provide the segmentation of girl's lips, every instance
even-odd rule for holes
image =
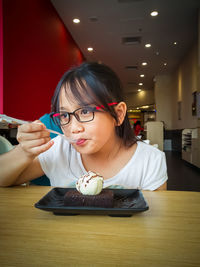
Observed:
[[[86,141],[86,139],[79,139],[76,141],[76,145],[83,145]]]

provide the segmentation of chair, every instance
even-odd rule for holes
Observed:
[[[1,136],[0,137],[0,154],[6,153],[7,152],[13,149],[14,147],[5,137]]]
[[[47,128],[58,132],[62,134],[63,134],[63,133],[60,127],[54,123],[54,122],[50,116],[50,114],[46,113],[48,114],[45,114],[41,117],[38,119],[43,123],[44,123]],[[50,134],[50,138],[53,138],[57,136],[57,134],[51,133]]]

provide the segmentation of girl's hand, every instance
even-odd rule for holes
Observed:
[[[53,141],[50,138],[50,133],[46,130],[46,126],[38,120],[31,123],[24,124],[18,127],[17,139],[22,149],[28,157],[33,159],[41,153],[47,150],[53,145]]]

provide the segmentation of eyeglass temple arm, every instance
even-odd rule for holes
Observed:
[[[106,105],[110,106],[117,105],[119,103],[117,102],[111,102],[113,103],[109,103]],[[100,109],[104,109],[105,108],[102,104],[101,106],[97,106],[96,109],[99,110]]]
[[[56,113],[51,116],[56,117],[60,115],[59,113]]]

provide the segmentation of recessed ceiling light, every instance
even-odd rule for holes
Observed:
[[[80,23],[80,20],[78,18],[74,18],[76,19],[73,19],[73,22],[77,24],[78,23]]]
[[[177,45],[177,42],[176,41],[172,44]]]
[[[142,74],[141,73],[140,77],[144,77],[146,75]]]
[[[153,11],[149,14],[151,14],[151,16],[157,16],[158,14],[158,12],[157,11]]]
[[[158,56],[160,54],[158,50],[155,54]]]
[[[144,83],[139,83],[139,86],[142,86],[143,84]]]
[[[136,90],[139,92],[142,90],[140,89]]]
[[[148,48],[152,46],[151,45],[150,43],[146,43],[148,44],[144,44],[146,45],[144,46]]]
[[[91,51],[92,53],[93,49],[92,47],[88,47],[87,49],[90,53]]]
[[[164,65],[165,66],[168,64],[165,62]]]
[[[143,62],[142,65],[145,66],[147,65],[147,62]]]

